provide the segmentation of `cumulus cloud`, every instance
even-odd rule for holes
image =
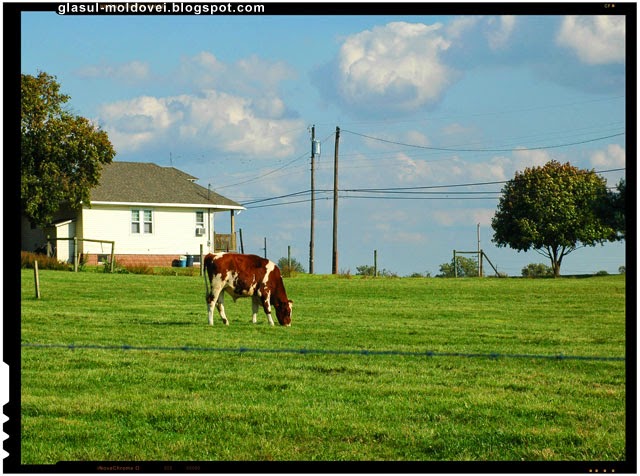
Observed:
[[[460,225],[478,224],[486,226],[490,225],[495,212],[495,208],[452,208],[454,209],[440,210],[434,210],[431,214],[434,221],[438,224],[446,227]]]
[[[275,119],[259,113],[264,106],[257,105],[250,99],[221,92],[210,90],[198,95],[182,95],[162,98],[144,97],[121,101],[103,106],[99,114],[118,151],[135,151],[144,146],[180,142],[242,154],[252,154],[256,156],[285,157],[293,152],[294,131],[303,128],[304,124],[298,119]]]
[[[269,62],[256,56],[241,59],[233,63],[222,62],[211,53],[205,51],[191,57],[183,58],[173,78],[188,92],[184,94],[161,97],[143,96],[103,105],[99,112],[99,119],[119,153],[133,152],[146,147],[190,147],[258,157],[285,157],[294,152],[293,143],[300,131],[304,131],[304,125],[296,113],[290,110],[278,92],[280,82],[295,75],[284,62]]]
[[[619,144],[611,144],[603,151],[597,151],[592,154],[590,160],[592,166],[596,168],[600,168],[604,167],[609,168],[620,168],[625,167],[626,161],[626,156],[625,151]]]
[[[148,63],[135,60],[130,62],[115,64],[110,64],[88,65],[76,71],[76,74],[82,78],[91,79],[100,79],[104,78],[120,80],[130,82],[147,80],[150,76],[150,69]]]
[[[393,22],[383,26],[378,26],[347,37],[341,46],[336,63],[337,72],[337,88],[342,101],[351,106],[370,111],[382,109],[392,112],[411,111],[438,100],[445,88],[451,83],[453,72],[440,60],[441,53],[449,48],[450,43],[444,36],[441,24],[428,25],[419,23]]]
[[[183,83],[194,86],[196,90],[215,89],[243,96],[259,97],[264,95],[271,96],[276,94],[280,83],[285,80],[297,78],[297,73],[283,61],[270,62],[255,55],[240,59],[232,63],[225,63],[209,52],[204,51],[192,56],[183,58],[177,72],[177,78]]]
[[[563,20],[556,39],[557,44],[573,51],[581,61],[589,65],[598,65],[625,62],[625,16],[603,16],[567,16]]]
[[[487,23],[493,28],[497,23],[497,27],[490,29],[487,33],[487,38],[489,46],[493,50],[501,49],[506,47],[516,24],[516,17],[512,15],[504,15],[497,18],[490,18]]]

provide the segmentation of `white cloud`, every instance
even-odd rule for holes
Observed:
[[[174,144],[179,141],[193,145],[257,157],[284,157],[292,154],[295,135],[305,127],[299,119],[275,119],[264,113],[264,105],[256,105],[251,99],[216,91],[210,90],[198,95],[184,95],[162,98],[144,97],[121,101],[103,106],[100,113],[101,119],[117,150],[121,152],[138,150],[142,147],[163,143]]]
[[[372,109],[385,108],[391,111],[411,111],[438,100],[445,89],[451,82],[452,71],[440,60],[441,53],[449,48],[450,43],[444,36],[441,24],[428,25],[417,23],[393,22],[386,25],[363,31],[347,38],[340,49],[338,61],[338,89],[343,101],[352,106],[364,109]]]
[[[460,225],[479,224],[483,226],[487,226],[491,224],[491,221],[495,213],[495,208],[452,208],[445,210],[434,210],[431,214],[434,221],[438,224],[446,227]]]
[[[574,51],[582,62],[591,65],[618,63],[625,63],[625,17],[621,16],[568,16],[564,18],[559,32],[556,38],[557,43]]]
[[[279,84],[285,80],[297,78],[296,72],[283,61],[272,62],[262,59],[255,55],[240,59],[233,63],[226,63],[221,61],[210,52],[204,51],[190,57],[183,58],[176,74],[178,79],[184,83],[195,86],[197,90],[210,89],[220,90],[242,96],[258,97],[275,95]]]
[[[303,122],[292,113],[278,92],[279,83],[296,75],[283,61],[269,62],[254,55],[231,63],[222,62],[209,52],[203,51],[194,56],[183,58],[172,79],[190,92],[184,94],[161,97],[144,96],[103,105],[99,113],[99,119],[119,153],[131,152],[146,147],[191,147],[257,157],[286,157],[294,152],[293,143],[298,134],[305,131]],[[136,65],[130,64],[128,68],[135,72]]]
[[[136,81],[147,80],[150,76],[150,69],[148,63],[135,60],[129,62],[111,65],[107,64],[91,65],[84,67],[75,72],[82,78],[93,79],[107,78],[124,81],[130,83]]]
[[[619,144],[611,144],[603,151],[597,151],[592,154],[590,159],[592,167],[600,168],[604,167],[611,168],[620,168],[625,167],[626,161],[626,156],[625,151]]]
[[[492,27],[498,22],[498,27],[487,32],[487,38],[489,45],[492,50],[502,49],[506,47],[516,24],[516,17],[512,15],[504,15],[497,18],[490,18],[487,23]]]

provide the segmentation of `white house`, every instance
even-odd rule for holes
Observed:
[[[235,212],[245,209],[241,205],[195,183],[197,178],[172,167],[164,167],[151,163],[127,162],[113,162],[103,167],[99,185],[91,190],[90,204],[84,205],[78,210],[61,210],[52,225],[43,230],[31,227],[25,218],[22,222],[22,249],[27,250],[46,249],[47,241],[59,260],[73,262],[74,248],[76,256],[83,255],[89,265],[108,259],[113,241],[116,262],[120,264],[144,264],[154,266],[171,266],[182,256],[199,257],[201,246],[205,254],[211,251],[236,251]],[[214,222],[214,215],[221,212],[230,212],[229,227],[220,227],[225,233],[219,233]]]

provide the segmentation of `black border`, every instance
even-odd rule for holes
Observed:
[[[5,473],[174,473],[464,473],[637,473],[637,311],[636,295],[637,285],[637,156],[637,4],[628,2],[608,3],[349,3],[324,2],[320,3],[265,3],[265,15],[427,15],[506,14],[525,15],[614,14],[627,16],[626,71],[627,124],[626,141],[628,195],[627,202],[626,277],[627,281],[626,308],[626,383],[626,461],[518,462],[457,462],[453,461],[405,462],[177,462],[106,461],[102,462],[64,462],[54,465],[22,465],[20,446],[20,262],[19,258],[20,236],[12,230],[20,229],[19,204],[19,187],[13,157],[19,156],[20,134],[20,18],[22,11],[57,11],[58,3],[3,3],[4,75],[4,137],[3,141],[4,161],[4,246],[3,359],[9,366],[10,400],[3,408],[3,413],[9,417],[2,430],[10,436],[3,445],[9,456],[2,462]]]

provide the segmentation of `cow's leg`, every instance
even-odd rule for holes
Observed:
[[[224,306],[224,292],[221,292],[217,301],[217,302],[216,306],[220,314],[222,320],[225,325],[229,325],[229,323],[225,313]]]
[[[265,292],[267,293],[263,294],[261,298],[263,307],[268,319],[269,324],[274,327],[274,322],[271,315],[270,294],[270,292]]]
[[[252,297],[252,320],[253,324],[257,324],[257,315],[260,305],[260,298],[255,293]]]
[[[223,299],[222,295],[223,289],[221,288],[213,287],[210,296],[207,300],[208,308],[208,319],[209,325],[213,325],[214,306],[217,307],[219,299]],[[226,324],[226,315],[223,320]],[[219,312],[221,307],[218,307]]]

